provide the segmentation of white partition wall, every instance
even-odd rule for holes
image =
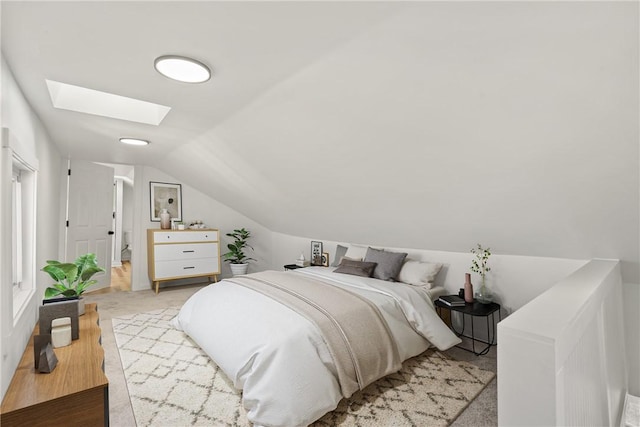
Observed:
[[[617,261],[594,260],[589,263],[514,313],[498,325],[498,420],[500,425],[544,425],[589,426],[618,425],[627,387],[627,376],[622,309],[622,290],[619,265]]]

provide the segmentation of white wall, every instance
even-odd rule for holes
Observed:
[[[257,260],[250,263],[249,272],[267,269],[269,265],[270,253],[270,231],[259,224],[188,185],[184,184],[170,175],[152,167],[137,166],[135,170],[134,197],[134,210],[139,213],[134,217],[134,251],[132,255],[132,290],[142,290],[151,288],[151,282],[148,277],[147,266],[147,253],[146,230],[150,228],[160,228],[159,222],[151,222],[149,212],[150,193],[149,186],[150,181],[182,184],[182,203],[183,221],[201,220],[209,227],[219,229],[221,238],[221,255],[226,252],[226,245],[231,241],[225,234],[237,228],[245,228],[251,231],[252,235],[250,242],[255,251],[252,257]],[[222,262],[222,277],[227,277],[231,275],[230,269],[227,263]]]
[[[2,59],[2,126],[7,128],[19,147],[19,151],[38,159],[38,166],[36,228],[36,268],[45,265],[46,259],[58,259],[58,243],[60,223],[59,211],[61,194],[59,184],[59,177],[62,172],[62,158],[38,118],[32,111],[3,58]],[[0,306],[2,310],[2,329],[1,346],[2,356],[0,384],[3,396],[34,327],[37,317],[37,308],[51,279],[47,274],[37,271],[36,276],[37,288],[21,316],[13,321],[12,297],[10,292],[5,292],[10,281],[4,276],[11,271],[3,267],[2,278],[2,292],[0,292]],[[3,250],[2,255],[2,265],[6,266],[9,260]],[[10,203],[3,194],[2,205]],[[5,241],[11,239],[3,234],[1,238]]]
[[[504,307],[506,314],[516,310],[585,264],[585,260],[517,256],[492,253],[489,264],[492,269],[487,275],[489,289],[495,294],[496,300]],[[463,287],[465,273],[470,272],[470,266],[474,255],[469,252],[451,252],[404,248],[386,248],[386,249],[399,252],[407,252],[409,258],[444,264],[443,268],[436,278],[435,284],[444,286],[450,293],[457,293]],[[272,233],[272,269],[282,270],[283,265],[293,263],[301,253],[305,254],[306,259],[310,259],[310,240],[323,240],[323,250],[330,253],[330,260],[333,261],[337,242],[313,238],[308,238]],[[472,277],[472,283],[479,284],[479,278],[475,273]],[[369,242],[353,242],[357,244],[369,245]],[[475,242],[469,242],[469,249],[475,246]],[[372,242],[372,247],[382,247]]]
[[[620,259],[625,282],[640,283],[639,86],[639,2],[479,2],[407,2],[404,7],[300,69],[215,127],[176,147],[160,166],[196,188],[278,232],[299,236],[310,235],[390,246],[464,252],[471,242],[481,241],[500,253],[537,257],[584,259]]]

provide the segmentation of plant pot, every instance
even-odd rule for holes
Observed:
[[[246,274],[248,269],[248,263],[240,264],[235,264],[231,263],[230,266],[233,276],[242,275]]]
[[[69,297],[59,296],[52,298],[44,299],[43,304],[55,303],[62,302],[78,300],[78,316],[85,314],[85,301],[83,297],[77,296]]]

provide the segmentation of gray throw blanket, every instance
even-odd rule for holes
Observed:
[[[334,360],[342,395],[348,397],[358,390],[384,376],[397,371],[402,367],[396,343],[392,336],[388,326],[377,307],[367,299],[343,289],[315,279],[287,272],[267,271],[244,276],[239,276],[226,280],[261,293],[287,306],[317,325]]]

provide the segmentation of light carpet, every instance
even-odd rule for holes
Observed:
[[[182,332],[173,328],[169,322],[178,312],[178,308],[168,308],[114,318],[113,326],[116,343],[120,354],[137,426],[186,426],[190,425],[227,426],[251,426],[241,403],[241,393],[201,349]],[[496,375],[464,361],[457,361],[437,351],[429,350],[421,355],[404,362],[401,370],[374,383],[347,399],[343,399],[337,408],[316,422],[313,426],[445,426],[450,424]]]

